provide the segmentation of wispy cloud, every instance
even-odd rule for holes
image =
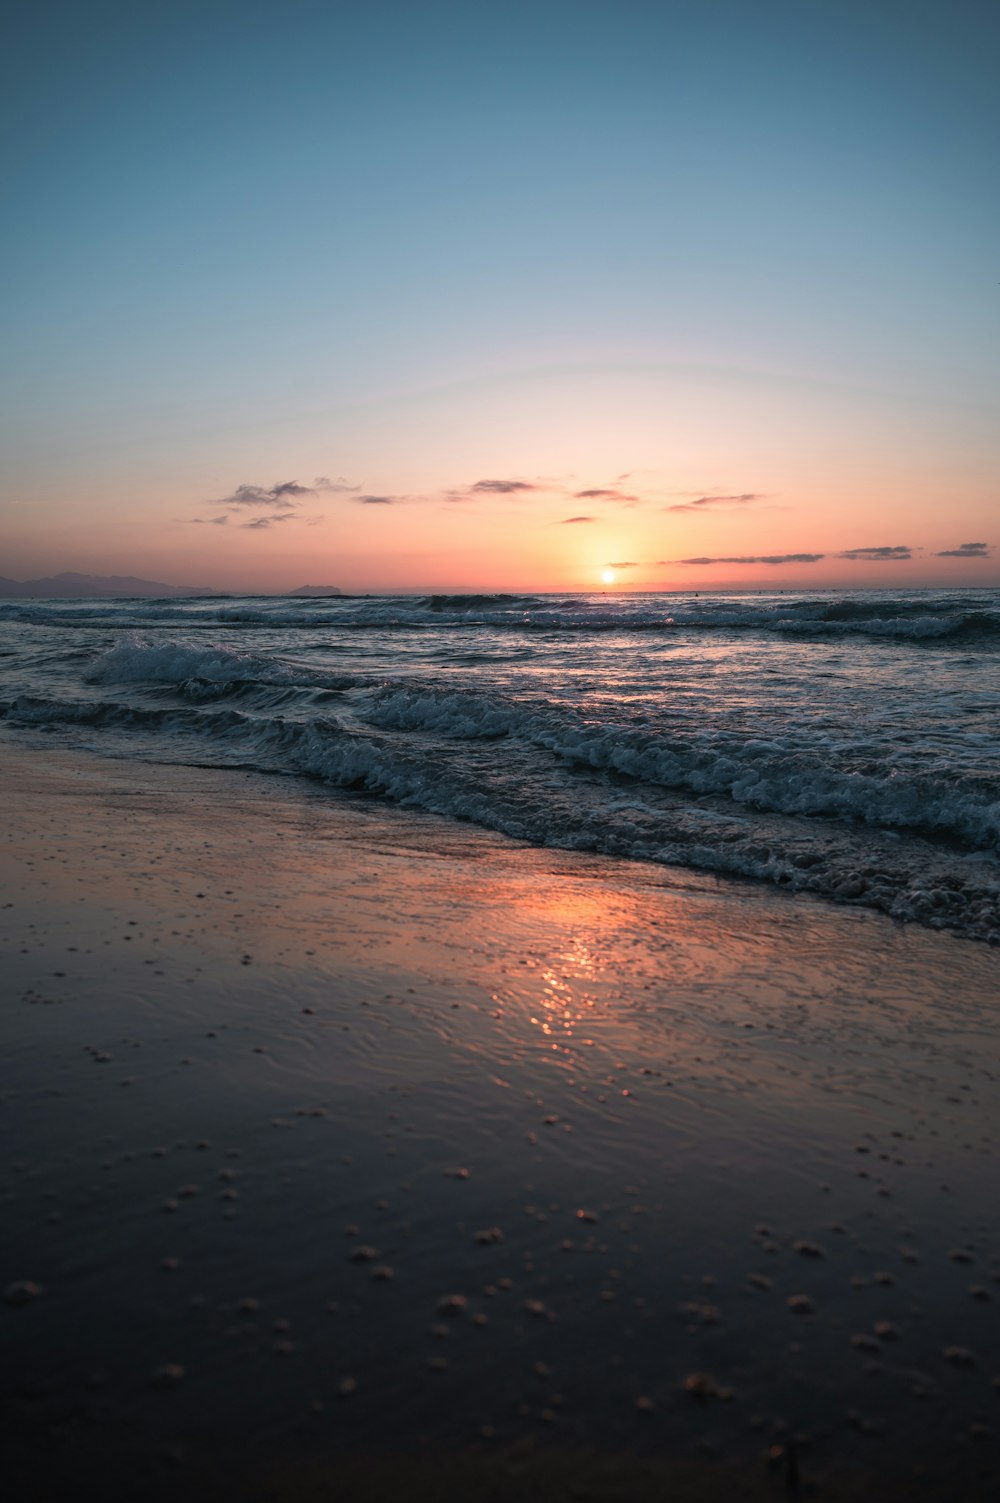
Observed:
[[[675,564],[698,566],[721,564],[738,565],[764,565],[775,566],[793,563],[815,563],[827,556],[821,553],[794,553],[779,555],[712,557],[697,557],[682,559],[658,561],[660,565]]]
[[[343,477],[332,479],[326,476],[318,476],[310,486],[294,480],[277,482],[269,486],[246,483],[239,484],[231,494],[213,501],[211,505],[224,507],[228,510],[220,516],[195,518],[196,522],[209,521],[217,525],[225,525],[229,517],[237,517],[242,511],[259,509],[269,514],[257,523],[242,523],[242,527],[253,527],[258,531],[280,520],[288,520],[299,514],[299,509],[304,499],[323,493],[336,494],[354,494],[361,486],[350,483]]]
[[[450,502],[466,502],[488,497],[507,496],[514,497],[539,491],[546,492],[553,487],[515,479],[482,479],[471,484],[450,489],[443,491],[443,498]]]
[[[276,513],[269,516],[260,517],[240,525],[245,529],[252,530],[261,530],[266,529],[276,524],[294,520],[288,513]]]
[[[561,526],[565,525],[585,523],[592,523],[597,519],[591,516],[581,515],[563,519]]]
[[[940,551],[934,555],[940,557],[975,558],[991,558],[990,544],[982,542],[963,543],[956,548]]]
[[[517,480],[495,479],[486,479],[475,482],[469,489],[474,494],[495,494],[504,495],[535,491],[540,488],[534,484]]]
[[[641,566],[638,563],[630,561],[618,561],[606,564],[605,567],[617,570],[626,570]]]
[[[662,509],[669,512],[686,512],[695,511],[710,507],[720,507],[727,509],[760,501],[766,499],[766,493],[754,493],[747,492],[734,494],[720,494],[702,495],[687,502],[670,505]]]
[[[440,493],[446,502],[465,502],[491,497],[518,497],[530,495],[547,496],[567,496],[579,500],[609,502],[631,507],[648,498],[621,488],[620,482],[630,477],[624,473],[607,485],[589,487],[573,491],[571,485],[572,477],[536,476],[533,481],[511,478],[499,478],[481,479],[469,485],[447,489]]]
[[[636,495],[622,491],[617,486],[605,488],[594,488],[581,490],[574,493],[575,499],[598,500],[608,500],[630,505],[635,504],[639,499]]]
[[[381,505],[388,506],[397,504],[400,498],[392,495],[384,495],[362,494],[353,498],[357,503],[365,505]]]
[[[360,490],[360,485],[347,482],[342,476],[334,480],[324,476],[318,476],[313,483],[313,489],[317,492],[340,493],[348,493]]]
[[[903,561],[911,559],[913,554],[912,547],[905,545],[860,548],[845,550],[839,553],[837,557],[844,560],[877,562],[888,561]]]
[[[301,485],[296,481],[278,482],[270,487],[247,484],[238,485],[233,493],[213,503],[234,508],[245,507],[256,507],[286,510],[294,508],[303,497],[315,494],[314,488]]]

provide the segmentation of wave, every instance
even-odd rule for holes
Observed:
[[[495,607],[500,605],[537,606],[542,604],[541,597],[502,594],[438,594],[427,597],[421,602],[427,609],[437,612],[453,610],[463,612],[472,611]]]
[[[111,752],[165,760],[198,761],[320,779],[333,787],[385,796],[403,806],[476,824],[539,845],[584,850],[760,879],[885,911],[1000,943],[1000,871],[991,855],[972,856],[969,847],[995,848],[1000,806],[972,787],[908,786],[888,773],[846,777],[824,768],[807,747],[707,736],[669,745],[614,728],[571,727],[537,706],[485,704],[473,695],[428,695],[396,689],[373,700],[365,726],[331,713],[291,716],[265,709],[195,703],[137,704],[125,698],[71,700],[22,695],[0,707],[9,724],[38,732],[104,731]],[[951,837],[956,849],[926,842],[926,835]],[[489,745],[496,735],[505,738],[502,751]]]
[[[821,640],[844,638],[889,640],[900,644],[978,647],[987,651],[1000,641],[1000,612],[991,591],[990,599],[951,595],[766,598],[680,596],[579,597],[487,594],[311,599],[299,602],[261,597],[222,603],[217,600],[94,602],[75,604],[14,601],[0,602],[0,619],[54,627],[176,627],[193,631],[221,627],[231,630],[329,631],[338,633],[407,632],[518,634],[549,634],[558,639],[600,634],[684,636],[687,640],[721,633]]]
[[[148,683],[186,686],[189,697],[211,698],[214,691],[234,691],[242,687],[254,688],[259,685],[303,686],[334,691],[369,686],[381,681],[368,675],[348,673],[336,674],[310,669],[281,658],[245,652],[219,645],[205,647],[179,642],[151,643],[134,634],[98,656],[87,671],[86,680],[92,683]]]
[[[97,658],[86,677],[92,682],[150,682],[177,683],[193,677],[211,681],[256,679],[268,682],[287,680],[290,674],[283,664],[263,657],[220,646],[205,648],[178,643],[152,644],[137,638],[131,638],[117,644]]]
[[[95,657],[84,676],[89,685],[145,685],[192,708],[196,719],[178,722],[193,732],[218,730],[206,713],[219,704],[254,718],[256,731],[268,716],[307,727],[315,718],[324,723],[347,693],[351,704],[342,706],[353,724],[421,750],[421,754],[444,756],[448,745],[470,747],[464,755],[488,762],[487,743],[504,740],[536,754],[530,773],[541,781],[553,765],[626,779],[648,788],[718,800],[747,811],[828,821],[846,821],[883,830],[912,832],[974,850],[1000,850],[1000,776],[975,768],[960,769],[910,745],[900,750],[857,733],[765,726],[752,730],[679,720],[666,706],[652,712],[589,699],[585,712],[535,695],[386,681],[369,675],[314,670],[278,656],[179,642],[151,642],[133,635]],[[25,721],[41,713],[27,697],[14,702],[13,717]],[[205,723],[197,721],[198,706],[206,710]]]
[[[977,849],[1000,849],[1000,781],[951,776],[947,780],[886,767],[884,751],[854,750],[867,766],[831,768],[831,748],[822,742],[807,745],[793,738],[739,736],[731,731],[702,732],[680,737],[660,728],[655,732],[572,720],[552,710],[497,700],[470,692],[447,693],[401,689],[383,692],[368,719],[383,729],[431,732],[457,741],[518,737],[571,763],[624,775],[639,782],[701,795],[723,796],[751,809],[783,814],[852,820],[887,829],[908,829],[947,838]]]

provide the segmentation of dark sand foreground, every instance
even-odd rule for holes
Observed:
[[[995,1498],[1000,1488],[1000,1175],[1000,956],[994,951],[855,911],[675,871],[531,849],[405,811],[258,776],[28,755],[5,747],[0,948],[3,982],[3,1471],[16,1499],[572,1499]]]

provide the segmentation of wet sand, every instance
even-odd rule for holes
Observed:
[[[0,848],[4,1056],[2,1322],[5,1468],[19,1499],[582,1498],[995,1497],[1000,1479],[1000,1199],[997,1195],[1000,955],[989,949],[862,912],[683,872],[529,848],[419,814],[258,775],[27,754],[2,746],[6,825]]]

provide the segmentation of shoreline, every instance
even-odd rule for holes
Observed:
[[[15,1471],[57,1484],[87,1464],[109,1468],[94,1496],[192,1497],[238,1475],[239,1497],[307,1496],[316,1479],[384,1446],[387,1428],[399,1453],[447,1457],[471,1495],[528,1457],[546,1497],[612,1470],[592,1495],[616,1497],[614,1478],[662,1490],[665,1466],[690,1497],[774,1496],[783,1479],[759,1458],[797,1433],[803,1482],[847,1498],[863,1476],[870,1496],[928,1497],[947,1473],[984,1499],[997,1484],[995,1303],[1000,1296],[1000,1214],[992,1209],[999,1111],[996,950],[855,909],[688,871],[518,845],[480,829],[256,774],[28,752],[2,745],[10,815],[0,855],[8,1087],[2,1110],[17,1147],[3,1173],[11,1230],[2,1281],[38,1283],[39,1297],[1,1311],[13,1366],[5,1385]],[[373,1493],[399,1494],[389,1464],[365,1468]],[[149,1381],[165,1367],[184,1368],[168,1392]],[[130,1476],[116,1482],[114,1455],[129,1456]],[[712,1377],[701,1393],[683,1385],[698,1372]]]

